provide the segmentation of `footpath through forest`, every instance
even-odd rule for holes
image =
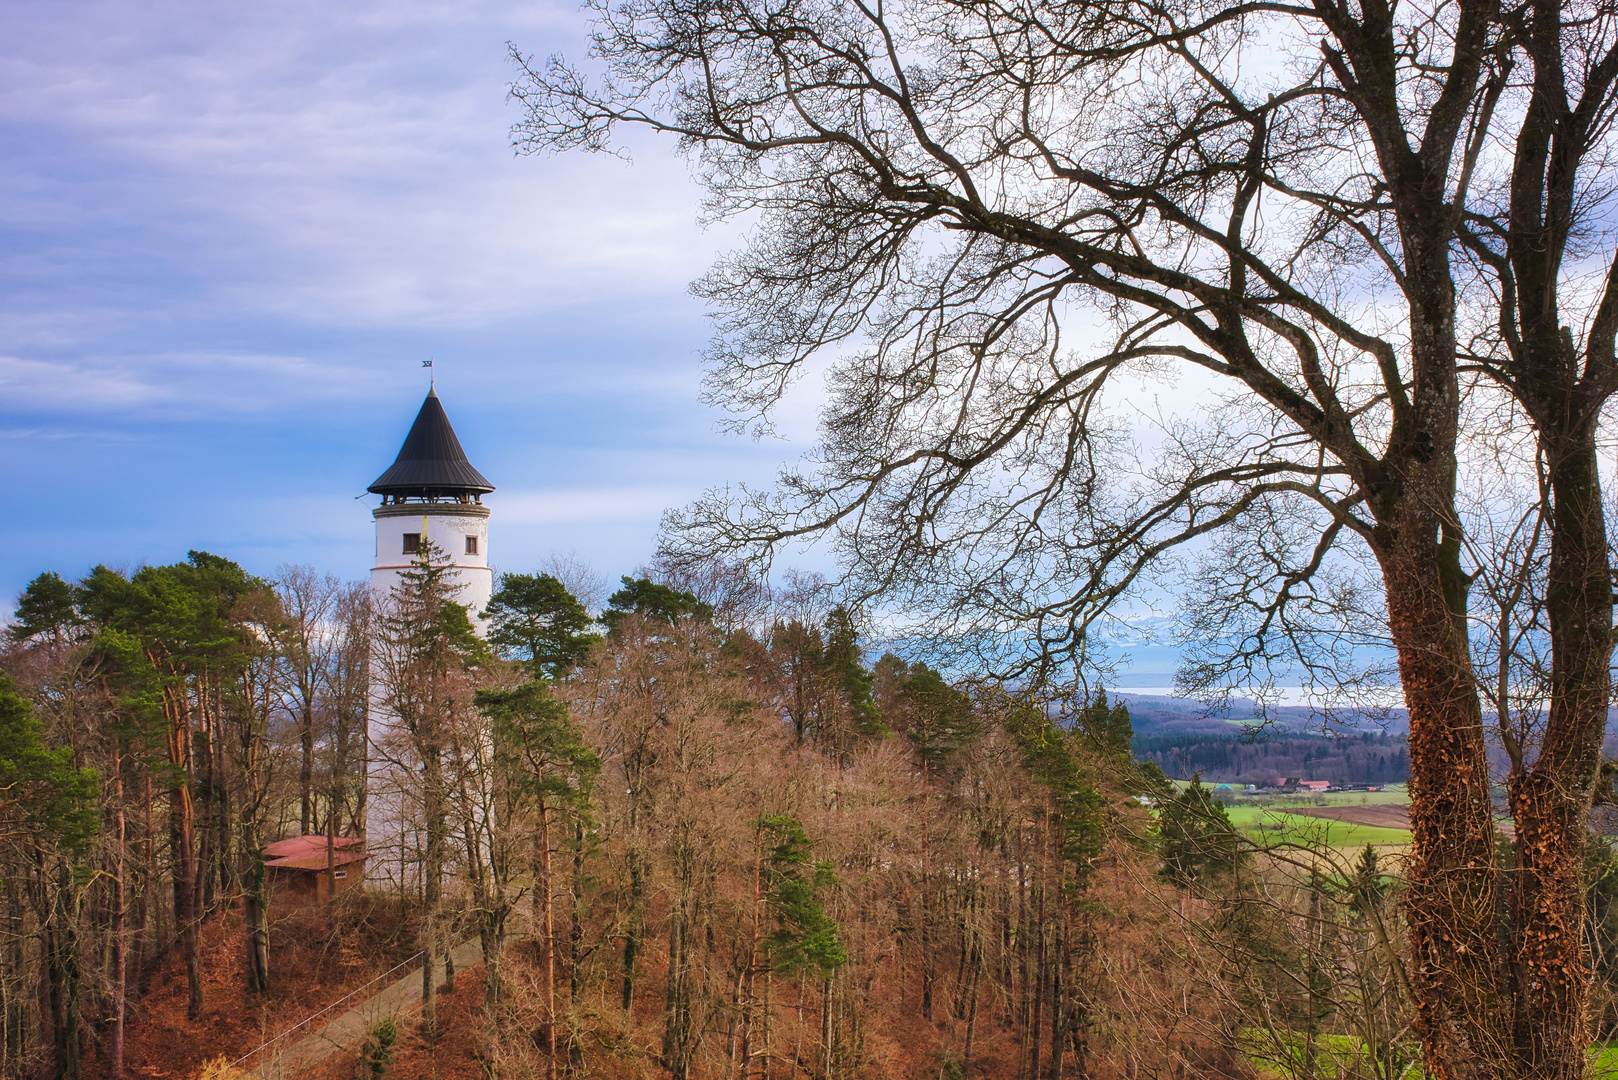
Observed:
[[[333,1053],[358,1047],[366,1034],[385,1018],[398,1018],[419,1008],[422,997],[422,980],[420,967],[416,966],[403,977],[390,984],[373,996],[327,1023],[324,1027],[278,1052],[273,1052],[263,1071],[264,1076],[292,1077],[321,1063]],[[450,955],[455,970],[463,971],[483,962],[480,942],[475,937],[459,945]]]
[[[384,1019],[391,1017],[397,1021],[419,1009],[422,998],[422,978],[420,964],[412,963],[405,973],[346,1011],[336,1014],[318,1028],[311,1026],[322,1017],[317,1014],[250,1051],[233,1063],[231,1067],[278,1080],[287,1080],[315,1067],[337,1052],[357,1049],[366,1035]],[[465,971],[483,963],[480,941],[474,937],[456,947],[449,955],[455,971]]]

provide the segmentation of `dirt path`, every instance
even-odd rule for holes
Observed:
[[[417,964],[400,977],[347,1011],[339,1014],[311,1033],[289,1034],[253,1055],[262,1059],[247,1070],[269,1080],[286,1080],[319,1064],[338,1051],[356,1048],[370,1030],[384,1018],[402,1016],[419,1008],[422,995],[421,967]],[[480,943],[475,937],[455,948],[451,954],[456,971],[469,969],[483,962]]]
[[[323,1061],[334,1052],[357,1046],[371,1029],[385,1017],[402,1015],[419,1007],[422,997],[422,976],[418,967],[374,996],[328,1023],[324,1028],[294,1044],[277,1057],[276,1062],[282,1076],[290,1077]],[[465,970],[483,962],[480,942],[474,937],[453,951],[451,955],[456,970]]]

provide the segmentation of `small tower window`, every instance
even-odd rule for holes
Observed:
[[[479,552],[479,540],[477,536],[468,534],[465,538],[465,553],[468,555],[477,555]]]
[[[418,554],[420,550],[421,533],[405,533],[403,536],[403,554]]]

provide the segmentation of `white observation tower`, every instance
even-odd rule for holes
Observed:
[[[482,504],[481,497],[495,488],[470,464],[435,392],[431,388],[393,464],[367,490],[383,497],[383,504],[372,511],[376,529],[375,559],[371,573],[372,596],[383,602],[398,582],[400,572],[413,566],[426,538],[449,558],[461,588],[456,601],[469,607],[474,624],[479,626],[493,589],[487,551],[489,509]]]
[[[376,546],[371,578],[372,597],[384,611],[402,572],[418,565],[425,538],[451,563],[451,584],[460,586],[454,600],[469,607],[474,627],[479,627],[492,592],[487,546],[488,508],[482,505],[481,496],[495,489],[469,462],[436,394],[431,388],[393,464],[367,489],[384,500],[374,511]],[[389,732],[392,722],[378,683],[373,675],[368,729],[372,759],[367,775],[368,873],[374,880],[391,880],[403,888],[417,862],[410,845],[419,839],[419,808],[407,787],[390,778]]]

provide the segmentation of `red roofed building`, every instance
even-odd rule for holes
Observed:
[[[304,835],[266,844],[263,850],[273,903],[289,906],[308,906],[328,903],[337,895],[364,881],[366,855],[364,839],[338,836],[329,842],[325,835]]]

